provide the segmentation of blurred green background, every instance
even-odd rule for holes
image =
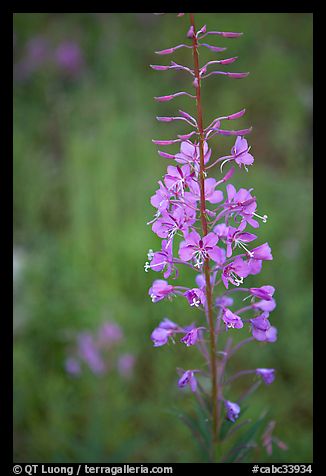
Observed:
[[[195,349],[171,345],[154,350],[149,334],[164,316],[183,324],[202,319],[200,312],[189,308],[183,300],[152,304],[147,293],[152,281],[160,277],[156,272],[145,273],[143,267],[149,248],[158,249],[159,240],[146,224],[155,213],[149,201],[168,162],[158,157],[152,138],[166,139],[188,131],[183,125],[157,124],[155,115],[173,115],[178,108],[194,113],[194,106],[188,97],[159,105],[152,97],[192,88],[185,72],[152,72],[148,64],[167,64],[171,57],[157,57],[153,52],[184,42],[189,18],[177,18],[175,14],[156,16],[150,13],[18,13],[14,15],[14,384],[14,460],[29,462],[198,462],[202,460],[191,435],[172,411],[192,410],[192,395],[177,389],[176,367],[195,368],[201,363]],[[261,386],[251,400],[249,413],[255,418],[266,408],[277,422],[276,433],[290,448],[285,452],[276,449],[271,457],[261,452],[259,461],[312,462],[312,67],[312,14],[196,13],[197,26],[207,24],[208,29],[245,32],[240,39],[209,38],[211,44],[229,47],[225,55],[202,50],[199,61],[232,56],[240,56],[230,71],[250,71],[250,76],[240,81],[211,76],[204,84],[203,101],[206,124],[216,116],[233,113],[245,107],[248,113],[236,123],[236,127],[254,126],[249,139],[256,164],[247,172],[238,169],[234,177],[235,186],[253,187],[258,203],[258,211],[270,218],[259,230],[259,243],[270,242],[275,260],[265,263],[261,275],[250,277],[250,285],[274,284],[277,307],[270,319],[280,332],[276,344],[251,344],[234,359],[233,368],[276,367],[278,377],[270,387]],[[125,333],[120,348],[136,357],[133,375],[127,380],[114,370],[97,376],[85,368],[78,378],[66,373],[65,362],[76,332],[94,332],[106,320],[117,322]],[[227,154],[235,140],[221,137],[213,143],[215,157]],[[184,48],[173,55],[174,61],[190,65],[191,53]]]

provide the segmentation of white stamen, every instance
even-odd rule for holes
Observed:
[[[174,236],[177,232],[179,228],[177,227],[179,226],[175,225],[174,226],[168,233],[168,239],[166,247],[168,247],[172,240]]]
[[[236,247],[237,245],[242,247],[246,252],[249,256],[250,257],[252,258],[254,255],[251,251],[250,252],[241,240],[237,240],[235,241],[236,243]]]
[[[195,261],[194,267],[199,268],[203,265],[204,262],[207,255],[205,251],[203,250],[196,250],[198,251],[194,252],[194,256],[193,257]]]
[[[224,164],[230,161],[231,160],[233,159],[227,159],[223,161],[220,167],[220,170],[222,174],[222,171]]]
[[[154,219],[148,222],[147,221],[147,225],[149,225],[153,223],[158,219],[161,214],[160,211],[157,211],[154,216]]]
[[[148,256],[148,260],[151,261],[153,259],[154,255],[154,253],[152,249],[149,249],[147,256]]]
[[[153,304],[155,302],[156,296],[153,292],[150,296],[152,300]]]
[[[259,218],[264,222],[262,223],[266,223],[268,218],[268,216],[266,214],[262,216],[259,215],[255,213],[252,214],[258,218]]]
[[[230,273],[234,281],[234,285],[237,286],[238,286],[243,283],[243,279],[242,277],[238,277],[234,272],[232,272]]]
[[[200,300],[196,300],[196,298],[194,297],[192,302],[193,303],[189,305],[192,306],[194,306],[199,307],[200,303]]]
[[[176,193],[180,192],[183,197],[184,195],[184,189],[185,179],[183,178],[173,183],[168,189],[170,191],[172,191],[175,186],[175,191]]]

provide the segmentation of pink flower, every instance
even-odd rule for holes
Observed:
[[[159,347],[164,345],[168,343],[169,338],[172,338],[174,334],[178,332],[182,332],[182,330],[178,325],[166,318],[159,324],[159,326],[158,327],[154,329],[151,335],[151,338],[154,344],[154,347]]]
[[[163,299],[168,296],[173,292],[174,288],[171,284],[170,286],[167,281],[163,280],[155,280],[149,290],[149,294],[153,302],[155,303]]]
[[[190,165],[185,165],[181,167],[168,166],[167,169],[168,174],[166,174],[164,178],[164,182],[168,190],[169,191],[174,193],[174,194],[183,196],[185,191],[185,187],[189,185],[193,180],[194,174],[191,170]]]
[[[234,328],[239,329],[243,327],[243,323],[241,317],[233,313],[228,309],[226,307],[223,312],[222,318],[227,328]]]
[[[130,378],[132,374],[134,367],[135,363],[135,359],[134,355],[128,353],[126,354],[122,354],[119,358],[117,363],[117,367],[119,372],[122,377],[126,378]]]
[[[172,241],[162,240],[162,247],[161,251],[155,252],[149,249],[148,257],[149,261],[144,264],[145,271],[148,271],[148,269],[152,269],[154,271],[159,272],[165,270],[163,275],[165,279],[169,278],[174,268],[173,262],[172,245]]]
[[[221,261],[222,250],[215,245],[218,241],[218,237],[212,232],[201,238],[199,234],[195,230],[186,236],[185,241],[181,242],[179,249],[179,255],[182,260],[186,261],[193,260],[195,267],[200,268],[203,264],[206,259],[211,259],[217,262]]]
[[[184,343],[187,347],[194,345],[195,345],[199,337],[200,330],[205,328],[201,327],[197,327],[199,328],[194,328],[189,331],[185,336],[181,338],[180,342]]]
[[[257,317],[250,320],[252,327],[252,334],[255,339],[259,341],[274,342],[277,340],[277,329],[274,327],[272,327],[268,319],[269,315],[268,312],[264,312],[264,313]]]
[[[195,392],[197,388],[197,381],[194,374],[198,371],[192,370],[187,370],[187,372],[186,370],[180,379],[179,378],[178,384],[179,388],[182,388],[188,385],[191,388],[192,392]]]
[[[249,153],[250,148],[248,147],[248,143],[246,139],[240,136],[239,135],[236,139],[235,144],[232,148],[231,153],[235,161],[238,165],[239,165],[240,169],[242,164],[246,168],[247,165],[252,165],[254,161],[254,157],[250,154]]]
[[[205,294],[201,289],[197,288],[193,288],[188,290],[184,293],[184,295],[187,299],[191,307],[192,306],[198,307],[201,305],[205,305],[206,299]]]
[[[236,286],[238,286],[243,283],[243,278],[247,277],[250,271],[248,264],[242,258],[237,256],[232,262],[224,267],[222,273],[222,280],[226,288],[228,288],[228,283],[230,282]]]

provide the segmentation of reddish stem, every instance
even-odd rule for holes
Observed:
[[[201,83],[198,53],[198,42],[196,36],[196,31],[194,15],[190,12],[190,23],[193,29],[193,45],[194,71],[197,85],[195,85],[196,93],[197,119],[199,138],[200,164],[199,178],[200,190],[200,216],[203,236],[207,235],[208,229],[206,214],[205,185],[204,143],[205,139],[203,125],[203,117],[201,99]],[[212,401],[213,443],[217,443],[219,423],[217,403],[218,391],[216,350],[212,298],[212,289],[210,279],[210,271],[209,256],[205,260],[203,268],[205,277],[206,287],[207,316],[209,325],[210,343],[210,366],[212,382]]]

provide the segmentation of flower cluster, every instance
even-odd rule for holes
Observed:
[[[156,348],[175,341],[188,346],[197,346],[207,361],[210,370],[213,430],[215,441],[220,425],[221,402],[225,404],[225,418],[234,423],[241,411],[239,403],[231,401],[224,397],[225,370],[229,357],[245,343],[253,341],[276,342],[278,330],[269,322],[270,313],[275,309],[274,287],[266,284],[256,288],[245,286],[246,277],[260,273],[263,263],[274,259],[268,242],[261,243],[255,233],[262,223],[266,223],[267,215],[258,213],[257,201],[252,189],[236,188],[230,181],[237,168],[247,170],[254,162],[246,136],[252,129],[226,129],[224,124],[237,120],[245,114],[245,109],[235,113],[216,117],[204,128],[201,95],[202,81],[212,75],[223,75],[229,78],[239,79],[246,77],[249,73],[217,71],[213,67],[228,65],[236,61],[235,57],[210,61],[200,67],[198,51],[202,47],[218,53],[227,49],[203,43],[203,39],[209,35],[227,38],[238,38],[242,33],[207,31],[206,26],[196,30],[193,14],[190,14],[190,27],[187,33],[189,44],[182,44],[156,52],[159,56],[171,54],[182,47],[191,49],[193,57],[193,66],[183,66],[172,61],[169,65],[155,64],[150,67],[156,71],[176,70],[185,72],[191,76],[194,94],[183,91],[156,97],[157,102],[170,101],[181,96],[186,96],[196,103],[196,115],[191,115],[180,108],[176,116],[157,117],[158,121],[166,123],[182,120],[191,130],[172,139],[156,139],[152,142],[159,147],[158,154],[171,162],[150,201],[155,210],[153,219],[148,223],[156,235],[162,239],[161,250],[149,250],[145,270],[163,273],[163,279],[155,279],[148,292],[153,303],[181,296],[190,307],[202,309],[207,317],[205,322],[184,327],[165,318],[152,333],[151,338]],[[226,331],[233,333],[243,332],[246,327],[252,335],[233,348],[230,343],[224,351],[217,349],[217,336]],[[216,158],[209,141],[217,135],[236,137],[229,155]],[[179,388],[189,387],[193,393],[198,392],[197,377],[204,378],[208,374],[198,369],[186,369],[180,376],[178,383]],[[176,285],[174,281],[178,278],[178,267],[183,265],[195,271],[194,288]],[[266,385],[274,381],[274,369],[254,369],[241,373],[255,373]],[[250,299],[249,304],[234,310],[233,291],[241,292],[245,299]],[[208,171],[218,164],[219,178],[208,177]],[[175,153],[165,151],[167,146],[179,147]]]
[[[135,363],[135,356],[129,353],[117,353],[116,350],[123,338],[123,333],[121,327],[117,324],[110,321],[106,321],[99,327],[95,333],[84,331],[77,334],[74,347],[66,359],[65,364],[66,371],[71,375],[76,377],[82,374],[82,364],[85,364],[95,375],[102,375],[115,368],[122,377],[129,378],[132,374]]]

